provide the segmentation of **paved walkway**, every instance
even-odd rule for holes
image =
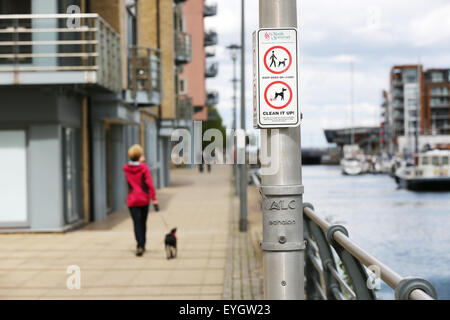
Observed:
[[[238,197],[233,197],[230,216],[231,217],[229,225],[230,227],[228,245],[228,249],[223,297],[226,300],[259,300],[263,299],[262,265],[261,252],[259,244],[262,238],[262,215],[259,200],[260,196],[258,190],[255,186],[249,186],[247,195],[248,199],[248,232],[239,232],[239,201]]]
[[[172,186],[161,190],[158,195],[162,210],[159,214],[152,211],[149,216],[147,253],[141,258],[134,257],[135,243],[132,231],[132,224],[128,212],[124,212],[112,214],[107,221],[91,224],[82,230],[61,234],[12,234],[0,235],[0,299],[222,299],[224,295],[224,283],[230,231],[230,217],[232,200],[231,167],[219,166],[213,168],[212,173],[199,174],[198,170],[180,169],[172,171]],[[161,215],[164,217],[170,227],[178,227],[179,249],[178,259],[166,261],[162,238],[169,229],[164,225]],[[69,276],[66,271],[69,265],[78,265],[81,269],[81,290],[67,290],[66,283]]]

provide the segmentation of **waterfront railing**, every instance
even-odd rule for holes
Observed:
[[[363,249],[350,238],[347,229],[341,225],[333,225],[315,212],[314,208],[311,204],[303,203],[305,251],[305,297],[309,300],[376,300],[377,278],[383,281],[395,291],[395,300],[437,300],[436,290],[430,282],[421,278],[403,277],[372,255]],[[254,172],[251,177],[256,186],[260,187],[260,179]]]

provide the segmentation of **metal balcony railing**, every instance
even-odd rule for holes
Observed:
[[[117,92],[121,90],[121,60],[120,37],[98,14],[13,14],[9,15],[0,15],[0,72],[1,84],[97,84],[109,90]],[[69,21],[75,21],[74,27],[70,27]]]
[[[182,64],[191,62],[192,60],[192,48],[191,37],[189,34],[182,32],[176,32],[175,35],[175,59],[177,63],[182,63]]]
[[[214,57],[216,56],[216,51],[214,49],[210,48],[208,49],[206,49],[205,52],[207,58]]]
[[[446,101],[448,102],[438,102],[440,103],[432,102],[430,103],[430,107],[433,108],[444,108],[442,109],[450,108],[450,102]]]
[[[210,106],[215,105],[217,105],[219,102],[219,93],[216,91],[211,91],[207,93],[206,101],[206,105]]]
[[[161,69],[160,54],[159,50],[151,48],[133,46],[129,48],[129,81],[128,88],[131,92],[131,97],[135,99],[138,91],[146,91],[148,98],[151,99],[156,93],[161,94]]]
[[[404,108],[404,104],[398,101],[395,101],[392,103],[392,107],[395,109],[402,109]]]
[[[205,77],[209,78],[216,77],[218,73],[218,64],[219,63],[215,62],[206,67],[205,72]]]
[[[206,46],[210,46],[217,45],[218,43],[218,35],[216,31],[212,31],[212,30],[210,31],[206,31],[204,37],[204,45]]]
[[[217,4],[208,4],[204,3],[204,7],[203,14],[204,17],[209,17],[217,15]]]
[[[396,98],[402,99],[404,96],[404,95],[403,91],[399,90],[394,90],[393,93],[393,97]]]
[[[304,204],[304,232],[306,243],[305,261],[306,259],[305,272],[306,280],[305,291],[307,299],[330,300],[375,300],[373,277],[369,277],[369,273],[378,276],[389,286],[395,290],[395,299],[400,300],[428,300],[437,299],[436,291],[430,282],[417,278],[404,278],[373,256],[361,248],[349,238],[347,230],[341,225],[332,225],[314,212],[313,206],[309,204]]]
[[[396,120],[404,120],[404,114],[401,112],[395,111],[393,114],[393,119]]]
[[[179,95],[177,101],[176,112],[176,116],[177,120],[192,121],[193,117],[193,112],[192,99],[189,97],[185,95]]]

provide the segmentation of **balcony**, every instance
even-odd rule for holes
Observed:
[[[394,121],[404,121],[404,114],[401,112],[396,111],[393,113],[393,117]]]
[[[121,92],[121,61],[120,36],[97,14],[80,14],[76,15],[80,20],[80,26],[70,28],[66,26],[68,18],[75,18],[73,14],[15,14],[13,15],[0,15],[0,85],[75,85],[98,86],[115,93]]]
[[[191,37],[189,34],[182,32],[176,32],[175,35],[175,61],[179,64],[186,64],[192,61],[192,46]]]
[[[192,99],[189,97],[185,95],[180,95],[177,100],[176,111],[176,116],[179,128],[180,127],[188,127],[192,124],[193,118],[193,112]]]
[[[397,87],[403,86],[404,84],[403,80],[401,79],[393,79],[392,82],[392,86]]]
[[[218,35],[216,31],[215,31],[209,30],[211,31],[206,31],[204,37],[204,46],[210,46],[217,45],[218,43]]]
[[[392,104],[393,109],[402,109],[404,108],[404,104],[400,101],[398,100],[394,100]]]
[[[205,3],[204,5],[203,16],[205,17],[209,17],[217,15],[217,4],[211,4],[209,5]]]
[[[210,106],[215,105],[217,105],[219,102],[219,93],[216,91],[211,91],[207,93],[206,101],[206,105]]]
[[[215,57],[216,55],[216,51],[214,49],[210,48],[206,49],[205,52],[206,58],[208,58]]]
[[[133,46],[129,48],[129,70],[128,89],[126,93],[126,101],[130,103],[136,103],[139,105],[156,105],[160,104],[161,96],[161,71],[160,54],[159,50],[145,47],[139,47]]]
[[[448,101],[443,101],[439,102],[432,102],[430,103],[430,107],[434,109],[444,108],[445,109],[450,108],[450,102]]]
[[[403,91],[399,90],[394,90],[393,93],[393,98],[396,99],[396,98],[398,99],[402,99],[404,98],[404,94]]]
[[[206,67],[205,72],[205,77],[208,78],[212,78],[217,76],[218,72],[218,64],[219,63],[215,62]]]

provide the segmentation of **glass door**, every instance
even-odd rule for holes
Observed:
[[[81,176],[80,157],[79,130],[71,128],[63,128],[63,163],[64,185],[64,209],[65,221],[69,224],[81,219]]]

